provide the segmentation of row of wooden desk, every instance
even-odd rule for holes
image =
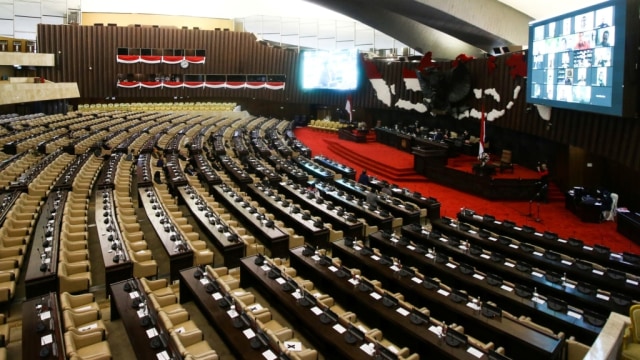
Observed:
[[[301,306],[300,299],[292,296],[286,289],[286,281],[277,275],[273,276],[269,266],[256,264],[254,256],[242,260],[241,273],[242,285],[255,286],[268,295],[272,303],[280,304],[281,311],[291,314],[297,325],[306,330],[305,335],[329,356],[333,358],[367,359],[371,357],[385,359],[398,359],[389,349],[381,349],[379,343],[374,344],[375,349],[373,354],[365,346],[368,341],[361,329],[357,328],[328,309],[323,309],[312,299]],[[331,273],[333,280],[318,283],[321,289],[326,286],[331,288],[328,294],[332,296],[337,292],[348,292],[351,300],[347,305],[359,304],[359,309],[366,308],[368,312],[379,318],[376,323],[385,322],[398,331],[397,335],[408,334],[417,342],[410,343],[416,346],[409,349],[414,352],[420,349],[429,349],[421,355],[435,352],[441,356],[458,359],[489,359],[489,354],[472,346],[460,345],[452,346],[448,345],[444,335],[427,316],[419,315],[411,309],[402,312],[397,305],[388,306],[384,300],[388,298],[381,296],[376,299],[371,294],[371,288],[366,291],[358,289],[358,284],[349,276],[340,278]],[[292,264],[295,268],[306,272],[316,261],[310,256],[306,257],[301,254],[305,247],[291,249],[292,260],[298,264]],[[406,338],[397,346],[403,346],[409,342]],[[356,315],[364,317],[364,311],[359,310]],[[392,335],[384,331],[385,337]],[[300,297],[306,298],[306,291],[302,290],[305,294]],[[301,264],[309,261],[309,265]],[[326,272],[332,271],[325,268]],[[350,330],[352,335],[347,334]]]
[[[575,239],[563,239],[558,237],[557,234],[548,232],[540,233],[535,228],[528,226],[518,226],[512,222],[495,220],[493,216],[488,215],[482,216],[476,214],[471,210],[465,209],[457,214],[457,218],[461,221],[493,232],[511,237],[517,240],[526,242],[556,251],[574,257],[594,262],[609,267],[623,271],[635,273],[640,273],[640,259],[637,255],[626,253],[619,254],[613,253],[607,248],[600,246],[593,246],[585,245],[581,240]]]
[[[223,204],[240,222],[246,228],[264,245],[269,249],[273,257],[279,257],[286,256],[289,242],[289,234],[285,232],[277,226],[267,226],[268,220],[258,216],[264,215],[257,212],[252,212],[251,205],[231,188],[227,184],[213,185],[215,198]]]
[[[514,244],[509,238],[487,235],[471,230],[469,225],[442,220],[432,222],[433,229],[445,234],[470,241],[470,242],[491,250],[501,257],[508,256],[516,260],[525,261],[544,270],[565,274],[570,278],[596,285],[602,289],[623,294],[640,300],[640,283],[634,278],[629,277],[627,273],[612,269],[599,270],[590,263],[578,259],[566,260],[560,254],[547,249],[543,251],[535,251],[532,245],[523,243],[519,245]]]

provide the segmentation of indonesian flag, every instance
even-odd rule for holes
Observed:
[[[349,118],[350,123],[352,120],[352,100],[351,95],[349,95],[346,102],[345,109],[347,111]]]
[[[483,155],[484,153],[485,137],[485,116],[484,101],[481,106],[481,117],[480,126],[479,147],[479,153],[478,155],[480,159]]]
[[[415,92],[421,91],[421,89],[417,75],[415,71],[403,67],[402,70],[403,79],[405,84],[405,88],[408,90],[413,91],[417,91]]]

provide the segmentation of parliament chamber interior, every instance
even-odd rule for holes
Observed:
[[[431,53],[393,61],[357,56],[357,87],[350,92],[304,88],[301,60],[305,53],[258,40],[252,33],[226,28],[124,25],[105,16],[102,24],[37,24],[37,42],[0,38],[0,259],[0,359],[515,359],[640,359],[640,212],[640,198],[633,180],[640,174],[640,145],[629,138],[640,133],[638,118],[554,108],[550,120],[524,98],[527,60],[520,51],[494,56],[458,56],[455,61],[431,60]],[[466,92],[441,112],[437,88],[410,88],[416,72],[423,77],[459,79],[450,88]],[[541,172],[540,161],[553,170],[550,175]]]

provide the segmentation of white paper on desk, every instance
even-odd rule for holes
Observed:
[[[166,350],[164,350],[161,352],[156,354],[158,360],[170,360],[170,358]]]
[[[429,232],[423,229],[422,231],[421,229],[421,233],[425,235],[428,235],[429,233]]]
[[[413,251],[414,249],[415,251],[415,247],[412,245],[407,245],[407,247],[408,249]]]
[[[537,277],[543,277],[544,275],[538,272],[534,271],[531,273],[531,274]]]
[[[339,269],[332,265],[328,267],[329,270],[333,272],[337,272],[338,270]]]
[[[363,248],[359,247],[361,246],[355,245],[353,246],[354,250],[359,251]]]
[[[509,286],[505,285],[501,285],[501,289],[502,289],[509,292],[513,291],[513,288]]]
[[[414,276],[411,280],[416,283],[419,284],[421,284],[423,280],[419,278]]]
[[[513,268],[514,266],[515,268],[515,264],[508,261],[504,263],[505,266]]]
[[[430,331],[437,335],[437,336],[441,336],[442,332],[442,327],[433,325],[429,327],[429,331]]]
[[[377,300],[378,300],[383,297],[382,296],[376,292],[374,291],[370,293],[370,296]]]
[[[471,229],[467,231],[472,234],[475,234],[478,233],[474,230]]]
[[[213,292],[212,296],[215,300],[219,300],[223,298],[223,296],[218,292],[214,293]]]
[[[561,259],[561,263],[565,265],[571,266],[572,264],[572,262],[563,259],[562,261]]]
[[[46,258],[44,262],[46,263],[44,264],[50,264],[51,262],[51,258]]]
[[[495,220],[494,223],[497,224],[502,224],[502,222],[497,220]]]
[[[509,244],[509,247],[516,249],[518,249],[518,245],[514,244]]]
[[[519,231],[523,229],[522,228],[515,226],[512,228]]]
[[[568,315],[578,319],[582,319],[582,314],[580,314],[576,312],[569,310],[567,313]]]
[[[44,248],[44,251],[47,252],[51,252],[51,247],[48,247]]]
[[[51,318],[51,312],[49,311],[45,311],[47,312],[44,312],[40,314],[40,318],[41,320],[45,320]]]
[[[334,330],[341,334],[345,332],[347,330],[341,324],[337,323],[333,326],[333,328]]]
[[[199,280],[202,285],[206,285],[210,282],[208,278],[204,277]]]
[[[376,261],[380,259],[380,257],[378,257],[378,256],[374,254],[375,255],[371,255],[371,259],[376,260]]]
[[[402,307],[398,307],[396,310],[398,313],[404,316],[406,316],[410,314],[410,312]]]
[[[254,312],[263,308],[260,303],[254,303],[256,304],[249,305],[248,308],[250,311]]]
[[[474,273],[473,277],[479,280],[484,280],[485,277],[479,274],[475,273]]]
[[[238,316],[239,315],[237,311],[236,310],[236,309],[231,308],[233,309],[228,310],[227,313],[231,318],[234,318]]]
[[[450,293],[447,291],[443,289],[439,289],[437,292],[442,295],[445,296],[449,296]]]
[[[482,358],[484,354],[479,350],[473,347],[468,347],[467,352],[473,355],[478,358]]]
[[[596,297],[603,300],[608,301],[610,300],[610,297],[606,295],[601,293],[597,293]]]
[[[394,271],[399,271],[400,269],[399,267],[394,264],[395,265],[393,265],[389,268]]]
[[[53,342],[53,339],[52,334],[47,334],[49,335],[42,336],[41,339],[41,345],[43,346]]]
[[[270,266],[269,266],[265,264],[266,265],[261,266],[261,269],[264,271],[269,271],[271,269]],[[319,258],[318,259],[319,261]]]
[[[427,253],[426,255],[425,253],[425,256],[431,259],[435,258],[433,257],[435,256],[431,253]]]
[[[630,279],[626,279],[626,283],[637,286],[639,284],[638,281]]]
[[[541,305],[545,303],[545,300],[541,298],[537,297],[539,298],[532,298],[532,301],[537,302],[535,303],[541,304]]]
[[[446,266],[450,268],[454,269],[458,266],[452,263],[447,263]]]
[[[488,238],[488,239],[495,242],[496,240],[497,242],[497,238],[491,236],[489,237]]]
[[[479,256],[486,259],[488,259],[491,257],[487,254],[484,253]]]
[[[468,302],[466,305],[466,306],[471,308],[475,310],[480,310],[480,306],[476,303],[472,302]]]
[[[277,357],[273,352],[273,351],[269,349],[262,353],[262,355],[265,359],[269,360],[273,360],[277,359]]]
[[[603,275],[605,273],[601,271],[596,269],[594,269],[591,271],[595,274],[599,275]]]
[[[146,333],[148,337],[149,338],[153,338],[153,337],[158,335],[156,328],[152,328],[147,330],[146,329]]]
[[[575,285],[572,283],[565,282],[564,285],[565,287],[573,289],[574,287],[575,289]]]
[[[353,285],[358,285],[359,283],[358,279],[356,278],[350,278],[348,281]]]
[[[593,247],[587,246],[583,246],[584,251],[585,250],[592,251],[593,249]]]
[[[534,235],[539,236],[543,236],[543,234],[538,232],[534,232]]]
[[[284,343],[286,351],[293,351],[297,352],[302,351],[302,346],[301,342],[297,341],[285,341]]]
[[[539,257],[543,256],[543,254],[537,251],[534,251],[533,254],[537,256],[541,256]]]
[[[559,238],[556,240],[562,243],[567,243],[567,240],[561,239]]]
[[[295,289],[297,290],[291,293],[291,294],[294,298],[298,300],[298,299],[302,298],[302,294],[299,289]]]
[[[438,239],[443,242],[448,242],[448,239],[441,237]]]
[[[372,357],[375,352],[375,345],[372,343],[368,343],[360,346],[360,349]]]
[[[319,261],[322,259],[317,255],[313,255],[311,258],[315,261]]]
[[[281,285],[287,282],[286,281],[286,280],[281,277],[279,277],[275,279],[276,282]]]
[[[394,237],[393,236],[390,240],[395,243],[396,243],[400,240],[398,239]]]
[[[142,318],[147,315],[145,309],[143,308],[136,311],[138,317],[141,318]]]
[[[323,311],[319,308],[316,306],[315,306],[311,308],[311,310],[315,315],[319,315],[323,313]]]
[[[242,332],[248,340],[249,339],[250,339],[256,336],[256,335],[252,328],[248,328],[242,331]]]

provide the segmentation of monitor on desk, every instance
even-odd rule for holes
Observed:
[[[430,320],[430,316],[424,313],[418,309],[417,308],[413,308],[409,316],[410,321],[414,324],[419,325],[424,324],[422,323],[429,324]]]
[[[357,342],[361,342],[364,341],[365,336],[363,331],[358,328],[354,325],[350,324],[348,329],[345,333],[344,337],[346,342],[350,344],[353,344]]]
[[[425,276],[422,283],[424,287],[431,290],[432,289],[438,289],[439,287],[439,282],[436,280],[427,276]]]
[[[398,355],[386,347],[382,346],[383,345],[378,344],[374,358],[374,359],[387,360],[395,360],[399,359]]]
[[[488,318],[498,318],[502,316],[502,312],[501,308],[496,305],[491,304],[486,302],[483,302],[481,306],[481,311],[482,315]]]
[[[461,290],[457,289],[453,289],[450,294],[449,297],[452,301],[456,303],[460,303],[467,302],[468,300],[468,295],[464,292]]]
[[[445,341],[448,345],[453,347],[466,346],[468,342],[468,339],[466,335],[456,330],[449,328],[446,333],[445,337]]]
[[[390,294],[385,292],[383,295],[382,300],[383,305],[386,307],[397,307],[399,303],[399,299],[394,296]]]
[[[567,312],[568,308],[566,301],[565,301],[551,296],[547,296],[547,304],[550,309],[555,311],[562,312]]]

